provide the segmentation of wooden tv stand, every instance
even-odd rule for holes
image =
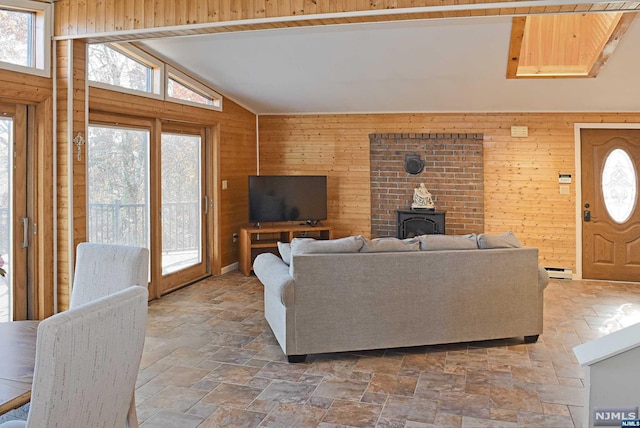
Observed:
[[[332,239],[332,229],[329,227],[305,225],[284,225],[282,226],[264,226],[260,227],[248,226],[241,228],[240,233],[239,271],[247,276],[251,274],[253,261],[257,255],[266,252],[271,252],[275,254],[279,254],[277,250],[277,242],[291,242],[294,237],[309,237],[317,239]]]

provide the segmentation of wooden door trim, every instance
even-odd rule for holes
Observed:
[[[583,231],[582,224],[582,183],[581,154],[582,146],[581,131],[587,129],[640,129],[640,123],[574,123],[575,155],[575,182],[574,186],[575,190],[576,213],[576,258],[575,262],[576,266],[576,271],[573,275],[573,279],[582,280],[583,266],[582,262],[583,254],[583,246],[582,235]]]

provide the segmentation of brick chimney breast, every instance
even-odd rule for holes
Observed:
[[[370,134],[371,237],[396,236],[396,210],[410,209],[414,189],[423,182],[432,195],[437,211],[446,211],[446,233],[451,234],[482,233],[484,228],[483,134],[471,134],[395,133],[397,134]],[[410,174],[405,169],[406,156],[420,156],[425,168],[418,174]]]

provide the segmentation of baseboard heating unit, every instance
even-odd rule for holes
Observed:
[[[547,272],[550,278],[557,279],[572,279],[572,270],[567,268],[549,267],[544,267],[544,268]]]

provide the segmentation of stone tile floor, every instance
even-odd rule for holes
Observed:
[[[640,320],[640,284],[553,280],[545,292],[545,331],[536,344],[524,345],[522,338],[460,344],[309,356],[304,364],[288,364],[263,317],[262,287],[257,279],[233,272],[202,281],[150,303],[147,337],[136,393],[138,414],[142,428],[237,427],[411,427],[565,427],[582,426],[584,370],[577,364],[571,348]]]

